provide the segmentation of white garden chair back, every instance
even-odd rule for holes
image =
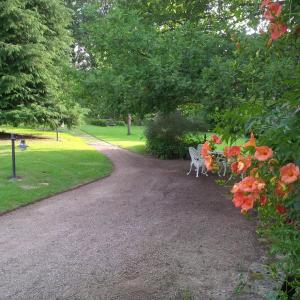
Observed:
[[[200,157],[201,155],[201,153],[200,155],[203,144],[198,144],[197,148],[197,152],[199,155]]]
[[[196,177],[199,177],[199,171],[201,167],[201,173],[206,175],[207,177],[207,173],[205,167],[204,161],[201,156],[200,154],[202,146],[203,145],[199,144],[196,149],[193,147],[189,147],[189,153],[191,158],[190,169],[188,173],[187,174],[188,176],[191,172],[193,167],[195,167],[196,175]]]

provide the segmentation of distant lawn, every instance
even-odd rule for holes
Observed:
[[[144,126],[132,126],[132,132],[131,136],[127,135],[127,126],[110,126],[104,127],[89,125],[84,125],[80,128],[87,133],[97,138],[116,145],[134,152],[141,153],[145,153],[145,147],[146,139],[144,136]]]
[[[144,131],[145,127],[141,126],[132,126],[132,133],[129,137],[127,134],[127,127],[123,126],[111,126],[105,127],[90,125],[84,125],[79,128],[89,134],[99,139],[107,142],[116,145],[134,152],[141,153],[146,153],[145,145],[146,147],[146,138],[144,135]],[[242,145],[247,139],[240,138],[233,144],[238,145]],[[227,143],[223,143],[220,145],[216,145],[217,150],[223,150]],[[195,134],[202,138],[204,135],[204,133],[199,133]],[[207,133],[207,139],[209,139],[213,133]],[[195,147],[198,145],[194,145]]]
[[[20,134],[35,135],[46,139],[30,139],[25,142],[30,146],[24,151],[20,151],[16,146],[17,176],[20,176],[20,180],[14,181],[8,180],[11,176],[11,144],[9,140],[0,140],[0,212],[4,212],[17,207],[54,194],[107,175],[111,173],[112,169],[112,164],[109,159],[97,151],[92,147],[87,145],[81,138],[64,133],[59,134],[60,141],[55,141],[55,133],[28,129],[16,128],[0,127],[0,131],[12,132]],[[17,146],[20,141],[16,141]]]

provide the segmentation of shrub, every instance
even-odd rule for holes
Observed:
[[[206,140],[206,135],[202,135],[190,133],[188,133],[182,137],[182,142],[188,147],[193,146],[197,146],[199,144],[203,144]]]
[[[188,148],[191,144],[194,146],[201,140],[195,136],[192,139],[191,135],[187,135],[187,133],[195,132],[199,129],[194,122],[182,116],[181,112],[176,112],[170,114],[166,116],[160,115],[156,116],[153,120],[149,121],[146,125],[145,135],[147,139],[146,145],[147,149],[151,154],[160,158],[165,159],[186,158],[188,154]]]
[[[204,132],[206,132],[212,129],[212,127],[209,120],[209,117],[202,104],[198,103],[188,103],[179,106],[179,110],[181,111],[182,115],[193,122],[197,124],[198,129]]]
[[[116,121],[115,120],[115,125],[118,126],[126,126],[126,123],[124,121],[120,120]]]
[[[107,118],[109,119],[101,119],[106,122],[106,126],[115,126],[116,124],[115,120],[111,118]]]
[[[92,118],[94,119],[89,119],[88,123],[89,122],[92,125],[104,127],[108,126],[107,121],[108,120],[102,119],[96,119]]]

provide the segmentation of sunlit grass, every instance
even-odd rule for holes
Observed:
[[[85,125],[80,128],[87,133],[97,138],[116,145],[134,152],[141,153],[145,153],[145,148],[146,140],[144,136],[144,126],[132,126],[131,135],[127,135],[127,127],[123,126],[112,126],[104,127],[89,125]]]
[[[29,146],[24,152],[16,148],[17,175],[20,179],[16,181],[10,181],[11,173],[11,148],[9,140],[0,140],[0,213],[34,201],[68,189],[77,185],[91,181],[109,174],[112,169],[112,164],[106,157],[87,144],[80,138],[64,133],[59,133],[59,141],[56,141],[56,136],[55,132],[51,132],[20,128],[0,127],[0,131],[13,132],[19,134],[35,135],[41,137],[41,139],[30,139],[25,141]],[[16,140],[16,146],[20,143]]]

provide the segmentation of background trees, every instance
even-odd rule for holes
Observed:
[[[202,103],[208,123],[213,127],[222,128],[222,133],[229,135],[240,135],[250,130],[249,123],[250,117],[261,116],[288,91],[293,90],[293,84],[290,80],[294,75],[298,58],[296,54],[298,40],[295,36],[288,41],[277,41],[271,48],[265,47],[270,36],[258,33],[258,24],[266,29],[258,3],[254,1],[205,1],[177,1],[114,1],[103,14],[101,3],[95,2],[85,5],[83,10],[84,20],[80,25],[81,31],[86,33],[80,39],[91,58],[91,68],[83,72],[85,97],[88,101],[88,105],[103,107],[113,112],[118,111],[138,113],[142,115],[155,112],[167,113],[176,110],[182,103]]]
[[[269,34],[259,34],[258,25],[267,30],[262,11],[256,1],[193,1],[179,0],[156,1],[138,0],[134,1],[112,0],[65,0],[65,7],[60,0],[43,1],[29,0],[21,1],[14,0],[1,2],[1,22],[8,24],[1,29],[0,63],[1,81],[1,122],[26,123],[61,123],[64,115],[64,120],[71,124],[77,121],[76,117],[80,111],[78,104],[72,113],[75,102],[90,108],[93,115],[120,116],[129,112],[141,115],[159,112],[166,114],[177,109],[181,104],[200,103],[204,111],[202,115],[209,126],[217,129],[227,136],[240,135],[252,129],[265,128],[258,119],[262,116],[289,93],[295,91],[295,82],[298,71],[298,60],[299,40],[298,36],[299,6],[295,1],[286,1],[280,18],[290,26],[291,33],[268,47]],[[71,66],[71,57],[76,67]]]

